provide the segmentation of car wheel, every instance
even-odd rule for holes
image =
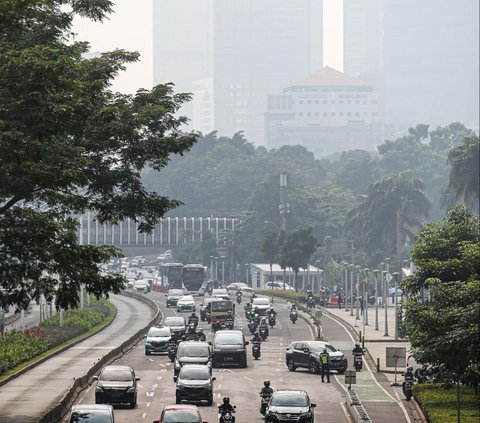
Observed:
[[[345,373],[346,369],[341,369],[337,370],[337,373],[341,375]]]
[[[247,359],[246,355],[245,355],[242,361],[242,363],[241,367],[243,368],[247,368]]]
[[[99,399],[95,398],[95,404],[102,404],[102,403]]]
[[[207,401],[207,405],[210,406],[212,406],[213,402],[213,394],[211,394]]]
[[[179,396],[176,396],[176,404],[180,404],[181,402],[181,400]]]
[[[145,353],[146,356],[148,356],[152,353],[146,350]]]
[[[167,310],[169,308],[169,304],[167,302],[166,306]]]
[[[310,361],[308,369],[311,374],[315,374],[318,373],[318,367],[316,362],[312,360],[313,361]]]
[[[289,371],[293,371],[292,372],[296,370],[296,367],[294,363],[293,359],[289,358],[287,361],[287,366]]]
[[[133,401],[130,405],[130,408],[133,409],[136,407],[137,403],[137,399],[135,397],[134,403]]]

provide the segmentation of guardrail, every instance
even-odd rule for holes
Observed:
[[[147,332],[148,328],[158,322],[162,314],[160,309],[156,303],[148,297],[143,295],[128,291],[122,291],[123,295],[137,299],[148,304],[156,312],[154,317],[149,322],[147,326],[138,331],[132,336],[118,347],[112,350],[96,362],[84,376],[75,380],[73,384],[56,406],[47,412],[39,421],[41,423],[59,423],[71,407],[81,391],[87,387],[91,383],[93,376],[99,372],[105,365],[120,357],[137,343],[144,335]]]

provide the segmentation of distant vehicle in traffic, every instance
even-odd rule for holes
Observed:
[[[290,371],[295,371],[298,367],[306,368],[312,373],[319,373],[321,366],[321,362],[320,355],[326,347],[330,357],[330,370],[335,370],[340,374],[344,374],[348,367],[348,362],[346,357],[341,351],[337,350],[329,343],[321,341],[295,341],[290,344],[285,357],[287,366]]]
[[[111,365],[103,367],[99,375],[92,378],[98,382],[95,389],[95,404],[129,404],[131,408],[135,408],[137,401],[137,382],[141,379],[135,376],[135,372],[131,367],[122,365]]]
[[[200,289],[203,287],[206,277],[206,267],[200,264],[188,264],[183,267],[182,279],[184,288],[188,290],[189,293],[194,294],[202,295],[205,293]]]
[[[193,405],[183,404],[179,404],[177,405],[169,405],[165,406],[163,410],[159,420],[156,420],[152,423],[175,423],[179,422],[198,423],[208,423],[203,421],[197,406]]]
[[[112,405],[100,404],[81,404],[72,406],[69,422],[72,423],[115,423],[114,415],[114,411]]]
[[[186,329],[186,321],[185,317],[181,316],[169,316],[164,319],[163,324],[165,326],[166,326],[170,327],[172,334],[176,336],[178,338],[180,335],[185,333]]]
[[[229,284],[226,288],[229,292],[234,291],[240,291],[250,293],[254,292],[253,291],[253,289],[246,284],[244,283],[239,282],[236,282]]]
[[[156,326],[150,328],[146,336],[145,345],[145,355],[149,355],[153,353],[164,353],[168,352],[168,344],[172,334],[170,326]]]
[[[253,310],[258,309],[260,315],[266,315],[268,311],[271,307],[270,299],[267,297],[256,297],[258,298],[254,298],[252,304],[252,308]]]
[[[245,368],[247,367],[247,354],[246,347],[249,343],[245,338],[242,331],[238,330],[220,330],[215,333],[213,341],[212,358],[212,363],[213,367],[220,365],[233,365]]]
[[[177,305],[178,300],[185,295],[185,293],[183,289],[170,289],[167,294],[166,293],[167,299],[166,304],[167,308],[172,307],[176,307]]]
[[[182,279],[183,269],[183,263],[161,263],[159,267],[159,271],[161,279],[162,286],[166,286],[172,289],[182,289],[183,287]]]
[[[216,378],[211,376],[210,367],[203,365],[185,364],[181,369],[178,376],[174,376],[174,380],[176,383],[176,403],[179,404],[182,400],[193,401],[206,401],[209,406],[213,404],[213,382]]]
[[[283,289],[291,291],[292,291],[296,290],[287,283],[284,284],[283,282],[273,281],[275,282],[268,282],[265,284],[265,288],[268,289],[283,290]],[[285,285],[285,289],[284,287]]]
[[[189,295],[185,295],[185,296],[180,297],[177,302],[177,312],[191,311],[195,311],[195,302],[193,296]]]
[[[174,367],[174,375],[178,375],[182,366],[185,364],[198,364],[207,365],[211,370],[211,348],[208,342],[196,341],[181,341],[178,345]]]
[[[265,422],[269,423],[291,422],[314,423],[314,409],[317,405],[310,402],[310,399],[308,395],[305,391],[297,390],[276,390],[273,394],[267,406],[265,416]]]
[[[211,295],[213,297],[221,298],[227,300],[231,299],[230,298],[227,289],[223,288],[217,288],[212,290]]]

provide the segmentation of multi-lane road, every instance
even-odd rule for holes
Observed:
[[[262,355],[260,360],[254,361],[249,350],[248,365],[247,369],[229,368],[214,369],[213,374],[216,378],[214,385],[214,401],[219,404],[224,396],[229,396],[232,403],[237,406],[236,422],[259,422],[263,420],[259,410],[260,401],[259,393],[265,379],[269,379],[274,388],[303,389],[309,393],[312,401],[317,404],[316,413],[318,421],[334,423],[349,422],[345,406],[345,391],[333,377],[331,384],[321,383],[320,376],[310,374],[305,369],[290,373],[285,364],[285,353],[288,346],[293,340],[313,339],[313,334],[309,326],[300,318],[295,325],[290,323],[286,304],[275,304],[275,308],[278,312],[277,325],[271,330],[267,341],[262,344]],[[175,403],[175,384],[173,380],[173,366],[166,355],[145,356],[143,342],[139,344],[116,362],[116,364],[128,364],[135,369],[136,375],[140,377],[137,408],[133,409],[125,407],[115,407],[116,422],[152,422],[158,419],[164,406]],[[235,320],[236,327],[243,330],[247,339],[251,339],[243,311],[244,301],[237,309]],[[213,406],[200,405],[199,408],[204,420],[210,422],[218,422],[217,408],[215,403]],[[95,386],[93,383],[88,389],[82,392],[76,403],[93,403]],[[165,295],[152,292],[150,295],[158,301],[165,315],[176,315],[176,310],[165,308]],[[213,335],[207,323],[203,323],[203,327],[210,341]]]

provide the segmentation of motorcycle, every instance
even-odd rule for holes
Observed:
[[[273,314],[269,316],[269,324],[272,329],[274,327],[276,323],[276,319],[275,314],[274,316]]]
[[[361,371],[363,365],[363,361],[362,354],[356,353],[358,354],[354,354],[354,367],[357,372]]]
[[[315,301],[313,297],[309,297],[307,300],[307,308],[315,308]]]
[[[255,360],[257,360],[259,359],[261,355],[261,351],[260,342],[256,341],[252,343],[252,354]]]
[[[233,319],[227,319],[225,322],[225,328],[228,329],[233,330],[234,328],[234,323]]]
[[[403,390],[405,397],[407,401],[410,401],[413,395],[413,386],[414,382],[412,381],[405,381],[403,386]]]
[[[206,311],[205,314],[205,319],[208,324],[211,324],[211,315],[210,311]]]
[[[265,394],[260,394],[261,399],[260,406],[260,413],[263,415],[265,415],[267,407],[271,397],[271,394],[263,393]]]
[[[237,293],[236,296],[236,298],[237,304],[241,304],[242,296],[242,294],[241,293]]]
[[[251,322],[247,325],[252,335],[257,331],[258,325],[257,323]]]
[[[190,332],[188,333],[187,333],[186,337],[188,341],[195,341],[199,340],[197,338],[197,333],[195,332]]]
[[[293,324],[295,324],[296,321],[298,317],[298,313],[296,312],[291,312],[290,315],[290,319]]]
[[[263,341],[265,341],[267,339],[268,335],[268,327],[264,326],[260,326],[259,330],[259,334]]]
[[[220,423],[234,423],[235,421],[235,417],[233,416],[234,410],[233,412],[228,410],[221,410],[219,406],[220,417],[219,420]],[[235,406],[232,408],[236,408]]]
[[[177,349],[177,344],[175,343],[169,343],[168,348],[168,356],[171,362],[172,362],[175,360]]]

